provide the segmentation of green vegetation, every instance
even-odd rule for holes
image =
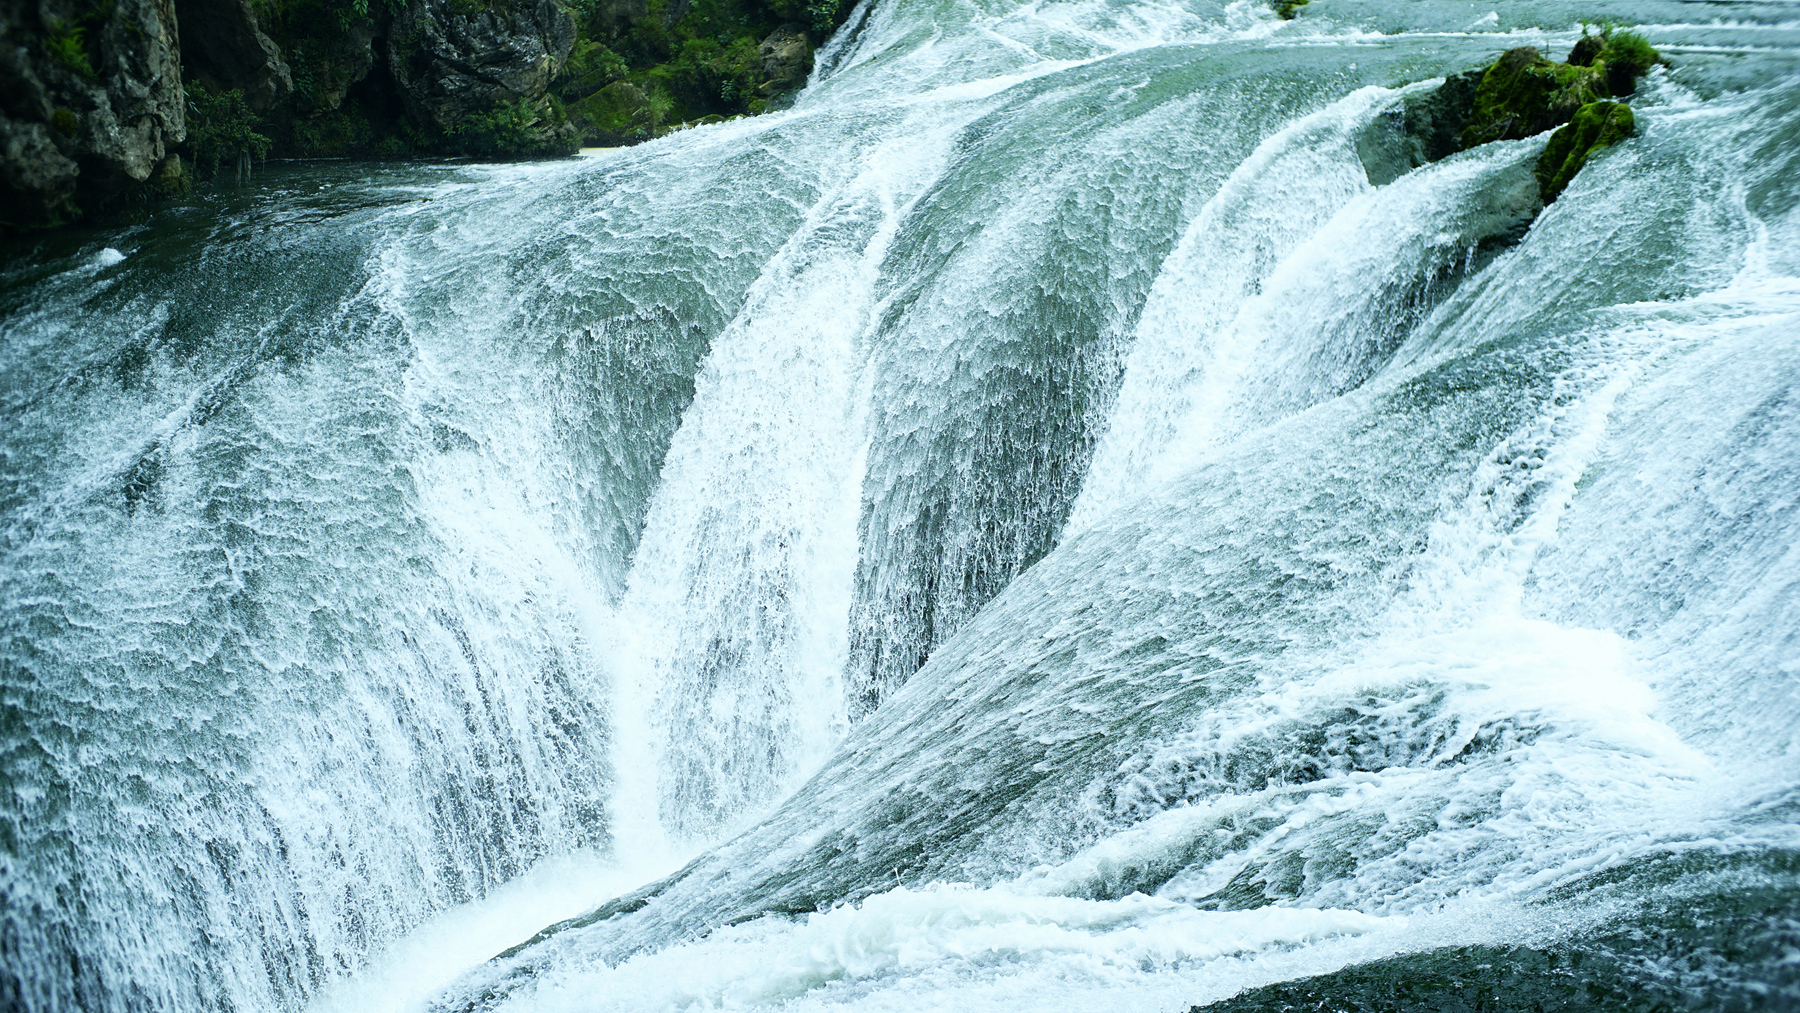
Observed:
[[[1275,0],[1273,7],[1276,14],[1284,20],[1294,20],[1300,8],[1306,6],[1311,0]]]
[[[1613,31],[1608,33],[1598,59],[1606,68],[1609,86],[1615,95],[1627,95],[1635,91],[1635,81],[1661,61],[1660,55],[1642,35],[1627,31]]]
[[[1592,155],[1632,135],[1635,129],[1634,117],[1629,107],[1619,102],[1599,101],[1582,106],[1570,121],[1553,134],[1536,168],[1542,199],[1548,204],[1559,195]]]
[[[1495,140],[1526,138],[1568,121],[1581,106],[1612,95],[1606,85],[1604,67],[1548,62],[1532,47],[1521,47],[1508,51],[1488,69],[1476,91],[1471,119],[1461,138],[1464,149]]]
[[[221,164],[234,162],[246,155],[258,158],[266,157],[272,145],[271,139],[256,130],[257,118],[238,89],[217,92],[198,82],[189,82],[186,87],[188,103],[188,141],[196,167],[209,175],[217,172]]]
[[[849,0],[574,0],[579,36],[564,72],[551,88],[582,132],[584,144],[617,145],[656,136],[668,126],[760,112],[779,105],[785,94],[802,83],[811,63],[811,46],[839,25],[849,15]]]
[[[547,121],[559,121],[562,117],[550,99],[535,104],[523,99],[500,106],[488,113],[472,116],[450,132],[449,141],[464,153],[477,156],[553,154],[560,153],[553,139],[547,138],[540,127]]]
[[[90,80],[97,80],[98,76],[90,59],[86,44],[86,29],[80,25],[72,25],[58,19],[52,19],[49,24],[50,33],[45,42],[45,50],[53,60],[70,70]]]

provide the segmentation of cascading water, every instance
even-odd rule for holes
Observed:
[[[875,0],[830,43],[796,108],[572,162],[514,166],[290,167],[123,230],[67,234],[14,250],[0,276],[0,1007],[25,1011],[752,1008],[1174,1009],[1349,966],[1406,970],[1445,946],[1582,954],[1605,985],[1699,1008],[1800,1009],[1800,589],[1800,16],[1789,3],[1316,0],[1292,23],[1251,2],[994,4]],[[1515,44],[1566,49],[1583,19],[1630,18],[1669,58],[1632,100],[1640,135],[1598,157],[1539,215],[1532,169],[1546,139],[1495,142],[1404,173],[1383,160],[1393,109]]]

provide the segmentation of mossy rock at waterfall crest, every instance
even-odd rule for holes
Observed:
[[[1535,47],[1520,47],[1507,51],[1486,71],[1476,91],[1470,117],[1461,139],[1463,149],[1496,140],[1526,138],[1569,122],[1581,108],[1597,101],[1633,94],[1637,79],[1661,60],[1659,55],[1640,34],[1621,30],[1609,30],[1599,35],[1584,35],[1574,46],[1566,63],[1547,60]]]
[[[1461,137],[1464,149],[1497,140],[1523,139],[1568,122],[1581,106],[1610,96],[1604,67],[1550,62],[1534,46],[1511,49],[1486,71],[1476,91],[1471,118]]]
[[[1554,133],[1538,163],[1536,171],[1542,199],[1547,204],[1556,199],[1592,155],[1635,133],[1635,120],[1631,109],[1621,102],[1599,101],[1583,105],[1570,121]]]

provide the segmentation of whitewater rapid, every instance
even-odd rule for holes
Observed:
[[[1777,1010],[1800,1001],[1791,959],[1800,833],[1800,184],[1800,24],[1784,4],[1315,1],[1292,23],[1259,4],[867,2],[824,50],[795,108],[553,164],[291,165],[125,226],[20,245],[0,270],[0,1006],[42,1011],[1183,1009],[1267,985],[1460,946],[1602,954],[1634,988]],[[1668,58],[1632,100],[1640,134],[1592,161],[1555,205],[1540,209],[1532,169],[1546,138],[1492,143],[1395,176],[1377,167],[1399,106],[1516,44],[1562,54],[1592,18],[1631,18]]]

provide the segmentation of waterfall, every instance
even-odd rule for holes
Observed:
[[[873,0],[839,30],[793,108],[565,162],[279,165],[126,226],[8,241],[0,301],[0,1007],[24,1011],[679,1010],[694,1008],[1184,1009],[1265,986],[1467,946],[1582,956],[1633,993],[1774,1010],[1800,1003],[1792,960],[1800,846],[1800,498],[1800,35],[1782,4],[1316,1],[1293,22],[1254,2]],[[1493,142],[1399,174],[1377,164],[1397,110],[1515,44],[1563,55],[1586,19],[1632,19],[1667,58],[1631,99],[1639,134],[1596,158],[1545,208],[1532,173],[1547,138]]]

